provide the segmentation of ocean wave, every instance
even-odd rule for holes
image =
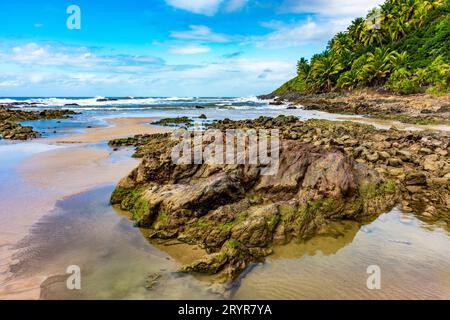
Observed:
[[[255,96],[230,98],[220,97],[131,97],[108,98],[101,96],[96,97],[78,98],[65,97],[41,98],[6,98],[0,99],[0,103],[9,104],[14,103],[17,107],[32,108],[64,108],[72,110],[119,110],[123,109],[130,110],[138,110],[174,108],[183,109],[206,108],[240,109],[244,110],[261,107],[268,107],[268,102],[260,100]]]

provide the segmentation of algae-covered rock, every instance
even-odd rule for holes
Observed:
[[[67,118],[77,113],[73,111],[61,109],[36,111],[28,111],[17,109],[13,109],[6,106],[0,106],[0,138],[11,140],[26,140],[40,137],[39,133],[34,131],[32,127],[28,126],[24,126],[16,122],[33,120],[50,119]]]
[[[326,229],[328,221],[339,219],[369,220],[394,206],[398,195],[395,182],[387,181],[385,177],[366,165],[356,163],[341,149],[316,146],[300,141],[282,140],[280,144],[279,169],[271,175],[263,175],[264,164],[214,165],[210,163],[174,165],[171,161],[171,146],[170,135],[148,137],[147,145],[158,146],[157,150],[147,148],[143,155],[142,163],[127,177],[122,180],[112,195],[111,202],[131,212],[134,219],[140,227],[148,228],[152,237],[165,239],[172,238],[204,248],[210,254],[182,268],[183,272],[197,272],[211,274],[220,273],[224,279],[234,278],[251,263],[271,253],[272,244],[286,243],[295,238],[306,239]],[[277,121],[282,124],[292,123],[292,119],[286,117]]]
[[[170,118],[164,118],[159,120],[152,123],[153,125],[170,126],[176,126],[181,125],[190,126],[193,124],[193,120],[191,118],[184,116],[180,117]]]

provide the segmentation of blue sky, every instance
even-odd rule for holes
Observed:
[[[323,51],[330,37],[337,32],[345,29],[349,22],[356,17],[365,15],[368,10],[383,2],[379,0],[132,0],[125,1],[113,0],[16,0],[0,2],[0,96],[246,96],[267,93],[295,75],[295,66],[297,59],[303,56],[309,58],[312,54]],[[81,13],[81,29],[69,30],[66,22],[70,15],[66,11],[70,5],[78,5]]]

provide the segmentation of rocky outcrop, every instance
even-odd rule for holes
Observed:
[[[130,175],[121,181],[111,197],[111,202],[132,213],[134,219],[139,226],[150,230],[151,238],[176,239],[191,244],[196,244],[206,249],[209,255],[184,267],[180,271],[213,274],[219,273],[225,280],[234,278],[252,262],[269,255],[274,244],[285,244],[294,239],[306,239],[317,233],[326,232],[328,222],[339,219],[350,219],[362,222],[369,221],[394,206],[399,200],[396,183],[370,167],[367,163],[358,163],[343,149],[337,146],[323,146],[297,139],[282,139],[280,146],[279,170],[273,175],[262,175],[265,165],[226,165],[198,164],[174,165],[171,159],[171,151],[174,144],[169,135],[148,136],[137,149],[143,161]],[[219,128],[260,126],[261,122],[240,122],[224,121],[214,125]],[[285,117],[270,120],[270,127],[274,127],[276,122],[282,128],[293,120]],[[309,126],[296,120],[291,123],[305,128]]]
[[[0,138],[14,140],[26,140],[39,137],[39,133],[34,131],[32,127],[28,126],[24,126],[16,122],[24,121],[67,118],[77,113],[70,110],[57,109],[53,110],[32,111],[28,111],[7,107],[0,106]]]
[[[191,118],[184,116],[180,117],[170,118],[164,118],[156,121],[152,123],[153,125],[170,126],[181,126],[179,125],[191,126],[193,125],[193,121]]]
[[[366,90],[359,92],[331,92],[318,94],[296,93],[288,93],[281,95],[272,94],[259,97],[262,99],[274,99],[277,103],[286,102],[290,102],[296,105],[300,105],[307,110],[317,110],[331,113],[344,114],[366,115],[377,118],[402,122],[406,123],[427,125],[436,124],[450,124],[450,100],[449,96],[444,96],[440,97],[423,94],[405,96],[397,95],[390,93]]]
[[[215,124],[216,128],[280,128],[283,138],[309,143],[327,148],[339,148],[359,163],[365,164],[383,175],[396,182],[401,192],[401,205],[403,210],[414,212],[427,221],[432,221],[443,218],[450,225],[450,137],[447,132],[427,131],[401,131],[394,128],[387,130],[379,130],[374,127],[350,122],[336,122],[321,120],[311,120],[303,122],[292,116],[281,116],[276,118],[262,117],[255,120],[245,120],[237,122],[226,119]]]

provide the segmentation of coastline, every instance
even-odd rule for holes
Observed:
[[[106,120],[112,127],[102,128],[87,128],[84,133],[63,138],[36,139],[28,143],[37,145],[46,144],[53,146],[49,150],[33,154],[13,166],[15,171],[25,185],[31,185],[29,193],[16,195],[12,190],[9,199],[5,199],[1,207],[8,208],[8,214],[1,218],[9,223],[0,228],[0,254],[2,261],[0,268],[0,299],[39,299],[39,286],[45,279],[40,276],[36,278],[26,279],[9,279],[8,271],[10,266],[16,262],[14,257],[17,252],[17,243],[28,235],[32,226],[41,219],[52,211],[58,201],[66,198],[107,184],[116,183],[138,165],[139,161],[130,157],[130,151],[125,151],[121,156],[107,151],[106,146],[107,141],[113,138],[122,138],[137,134],[148,134],[164,132],[171,130],[148,125],[158,118],[128,118],[116,118]],[[94,145],[105,141],[105,147]]]
[[[368,116],[376,120],[387,120],[399,122],[403,124],[422,125],[450,125],[450,96],[446,95],[442,96],[436,96],[425,94],[420,94],[404,95],[382,92],[372,89],[368,89],[357,91],[342,91],[314,94],[298,92],[293,92],[282,94],[269,94],[258,97],[262,99],[274,99],[274,104],[289,103],[295,106],[300,106],[306,110],[314,110],[337,114],[360,115]]]
[[[53,146],[64,146],[55,150],[50,150],[34,155],[26,160],[19,162],[18,171],[25,182],[45,191],[49,195],[54,194],[55,190],[63,191],[68,195],[60,195],[51,200],[44,216],[51,218],[50,212],[58,200],[69,198],[73,195],[92,190],[106,184],[115,184],[140,163],[131,157],[131,148],[120,149],[111,153],[106,151],[106,141],[112,138],[117,139],[124,138],[138,134],[147,134],[169,132],[171,130],[147,125],[154,118],[116,118],[107,120],[111,127],[103,128],[89,128],[83,133],[66,137],[35,140],[30,144],[48,143]],[[20,298],[35,299],[42,298],[41,284],[45,286],[45,297],[52,297],[53,279],[56,273],[50,273],[43,276],[17,278],[0,288],[0,299],[15,299]],[[16,257],[12,254],[7,256],[11,251],[11,244],[7,245],[3,244],[1,254],[8,258],[10,262]],[[245,285],[236,293],[237,297],[248,297],[249,288]],[[249,276],[249,287],[257,285],[258,282],[252,272]],[[232,296],[234,293],[220,287],[212,290],[225,291],[224,298]],[[358,248],[363,244],[359,243],[353,244],[349,241],[342,245]],[[174,260],[180,263],[179,255],[185,254],[178,251],[174,256]],[[441,251],[436,251],[439,255],[439,269],[442,263]],[[170,250],[165,250],[163,244],[159,249],[170,254]],[[68,182],[73,183],[74,189],[68,188]],[[288,252],[288,256],[297,254],[286,249]],[[443,296],[448,296],[448,291],[442,291]],[[273,259],[269,256],[268,261],[279,258],[275,255]],[[34,222],[27,221],[29,228]],[[275,284],[274,279],[270,279],[269,283]],[[343,268],[347,268],[347,262],[343,263]],[[439,241],[446,241],[437,235]],[[407,234],[397,235],[407,238]],[[399,239],[401,243],[410,241]],[[329,250],[319,246],[319,250]],[[361,233],[357,227],[354,232]],[[33,221],[40,221],[39,216]],[[188,248],[180,247],[180,251]],[[282,265],[284,259],[280,256]],[[368,258],[362,256],[363,260]],[[423,248],[418,248],[422,252]],[[175,268],[172,264],[170,268]],[[167,279],[165,274],[163,279]],[[352,286],[348,286],[349,291]],[[380,223],[377,219],[376,223]],[[348,297],[352,297],[351,293]],[[435,297],[443,297],[439,295]]]

